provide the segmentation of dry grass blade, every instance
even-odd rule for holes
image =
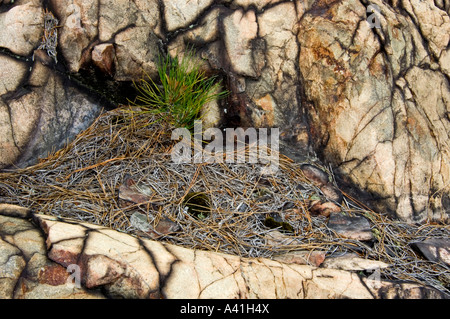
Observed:
[[[310,184],[300,169],[300,164],[280,154],[278,170],[271,175],[261,175],[262,163],[174,163],[169,155],[175,142],[171,140],[171,127],[148,116],[131,112],[126,107],[102,114],[91,127],[79,134],[73,142],[30,168],[0,171],[0,202],[12,203],[31,208],[36,212],[80,220],[110,227],[137,236],[148,235],[130,222],[132,214],[139,212],[146,215],[151,224],[155,225],[165,217],[178,226],[179,231],[161,236],[159,240],[191,248],[216,251],[248,257],[270,257],[293,250],[324,251],[328,256],[354,252],[365,258],[384,261],[393,266],[380,270],[383,278],[409,280],[427,283],[444,292],[449,292],[450,278],[448,266],[421,259],[411,247],[411,242],[432,238],[450,238],[450,226],[426,224],[419,226],[392,220],[383,215],[375,213],[347,195],[341,209],[346,212],[363,215],[371,221],[373,231],[377,238],[372,246],[360,241],[340,238],[327,225],[327,220],[322,217],[311,216],[308,210],[312,198],[324,198],[319,189]],[[119,200],[119,187],[124,184],[126,176],[131,176],[137,185],[145,185],[152,193],[144,204],[130,203],[124,207]],[[182,201],[189,192],[203,193],[209,198],[210,214],[201,218],[192,216]],[[263,220],[268,213],[277,213],[295,230],[276,241],[272,236],[278,232],[263,225]]]

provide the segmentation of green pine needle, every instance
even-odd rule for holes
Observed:
[[[199,66],[191,62],[194,55],[194,50],[189,50],[180,61],[177,56],[173,58],[169,55],[159,57],[158,66],[159,83],[157,83],[147,75],[136,83],[134,85],[138,92],[134,105],[139,106],[143,113],[159,114],[161,119],[176,127],[184,127],[192,131],[194,124],[194,120],[201,119],[201,111],[204,105],[212,101],[226,96],[229,92],[220,90],[221,81],[216,81],[216,77],[207,77],[204,71],[200,70]]]

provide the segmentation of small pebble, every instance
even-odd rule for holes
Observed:
[[[320,189],[324,195],[327,199],[335,202],[339,204],[341,204],[343,200],[343,195],[341,191],[333,185],[331,183],[327,183],[327,184],[321,186]]]
[[[337,213],[341,212],[341,208],[339,206],[332,202],[327,202],[323,203],[319,202],[315,204],[309,209],[309,210],[312,215],[315,216],[322,216],[327,217],[332,213]]]
[[[329,182],[329,178],[327,173],[317,167],[310,164],[302,164],[300,168],[305,176],[306,177],[315,185],[318,186],[326,184]]]

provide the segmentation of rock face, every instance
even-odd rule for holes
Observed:
[[[8,11],[0,13],[0,25],[2,31],[0,37],[0,47],[6,48],[15,54],[25,56],[30,55],[39,43],[42,34],[44,14],[42,8],[42,1],[38,0],[31,0],[27,1],[19,1],[15,6],[11,7]]]
[[[0,29],[3,30],[0,36],[0,46],[4,49],[0,54],[0,167],[15,166],[26,166],[35,163],[38,157],[45,157],[49,151],[56,150],[62,147],[67,140],[74,138],[77,133],[89,126],[100,112],[100,106],[91,98],[63,78],[51,67],[52,61],[43,50],[34,50],[39,46],[44,29],[42,1],[33,1],[21,1],[7,11],[0,13]]]
[[[31,216],[27,209],[5,205],[0,208],[0,231],[1,235],[0,244],[0,299],[27,299],[44,298],[65,299],[104,298],[100,293],[94,290],[90,291],[75,285],[65,267],[48,259],[45,241],[41,231],[26,218]]]
[[[368,2],[346,1],[322,6],[305,14],[300,25],[299,41],[301,48],[299,66],[304,79],[306,99],[315,102],[308,107],[311,123],[315,131],[313,136],[326,159],[348,176],[352,182],[375,196],[373,203],[379,209],[394,211],[403,220],[447,219],[450,208],[448,204],[449,158],[448,138],[449,128],[450,88],[448,78],[447,62],[450,22],[448,13],[430,1],[413,0],[397,2],[392,7],[380,1],[372,1],[380,10],[377,14],[381,28],[372,28],[365,20]]]
[[[361,278],[354,272],[329,268],[323,268],[261,258],[252,259],[212,252],[193,250],[146,239],[140,239],[104,227],[32,213],[27,209],[11,205],[0,204],[0,288],[1,298],[102,298],[106,297],[119,298],[270,298],[358,298],[444,298],[443,294],[432,288],[410,283],[398,283],[368,278]]]
[[[117,81],[129,81],[141,77],[143,71],[155,76],[157,56],[162,50],[179,55],[189,46],[196,47],[198,60],[206,69],[223,77],[225,86],[231,93],[226,101],[214,109],[215,115],[214,125],[269,127],[280,127],[281,136],[303,152],[312,148],[339,173],[344,183],[362,190],[367,196],[367,203],[380,211],[388,211],[404,220],[421,221],[425,219],[448,220],[450,209],[450,156],[449,152],[450,72],[450,9],[447,1],[411,0],[384,2],[378,0],[256,1],[249,0],[219,1],[157,1],[103,0],[87,5],[85,1],[51,0],[47,4],[60,22],[58,33],[59,65],[64,64],[69,72],[77,72],[85,68],[96,68]],[[30,56],[39,43],[43,30],[42,1],[30,0],[7,5],[0,15],[0,47],[8,49],[0,52],[0,71],[9,76],[0,78],[0,111],[4,116],[0,117],[0,166],[26,162],[30,154],[41,154],[51,143],[57,147],[57,142],[70,136],[55,132],[62,130],[76,131],[91,120],[95,111],[88,114],[85,109],[97,107],[77,91],[63,85],[51,71],[48,79],[39,76],[39,85],[28,84]],[[45,108],[52,110],[54,117],[62,120],[62,127],[42,133],[42,137],[33,137],[45,127],[55,127],[54,120],[48,125],[37,118]],[[23,109],[31,120],[19,119],[15,114]],[[46,92],[58,92],[57,104]]]
[[[60,149],[67,140],[75,137],[77,133],[89,126],[100,112],[100,106],[87,96],[58,76],[41,62],[48,58],[43,51],[36,51],[34,64],[24,87],[18,88],[13,95],[4,95],[0,102],[4,115],[3,119],[10,122],[9,128],[6,132],[5,150],[11,150],[9,162],[2,162],[6,164],[14,163],[19,166],[26,166],[35,162],[37,157],[44,156],[50,151]]]

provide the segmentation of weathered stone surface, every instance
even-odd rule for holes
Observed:
[[[270,126],[281,127],[280,131],[290,131],[294,126],[302,122],[298,107],[300,103],[299,94],[301,87],[297,61],[300,48],[297,43],[296,35],[299,31],[298,22],[301,16],[297,5],[293,2],[284,2],[265,10],[257,17],[259,42],[255,49],[259,58],[255,60],[255,65],[262,67],[261,74],[257,81],[247,81],[247,93],[253,100],[252,118],[256,126],[263,127]],[[266,119],[260,119],[261,115],[266,115]],[[297,136],[302,135],[299,131]]]
[[[23,207],[18,207],[17,205],[7,204],[4,204],[0,205],[0,214],[2,215],[14,217],[19,217],[24,219],[31,216],[31,210],[27,208]]]
[[[111,77],[114,73],[114,69],[115,50],[113,45],[109,43],[103,43],[95,46],[92,52],[92,59],[95,65],[103,72],[109,74]]]
[[[383,262],[374,260],[370,260],[358,257],[358,255],[354,254],[346,254],[342,256],[326,258],[323,263],[323,267],[336,269],[357,271],[370,270],[385,268],[389,267],[389,265]]]
[[[55,14],[59,19],[59,25],[61,26],[58,30],[59,41],[58,42],[59,46],[71,72],[77,72],[81,66],[82,62],[83,52],[93,39],[98,36],[98,19],[99,9],[98,2],[88,2],[80,0],[72,1],[50,1]]]
[[[140,239],[103,227],[71,220],[36,214],[31,215],[38,226],[25,219],[3,215],[19,216],[19,213],[11,213],[12,205],[8,205],[8,210],[0,210],[0,232],[1,238],[0,262],[2,298],[104,298],[98,287],[110,297],[125,298],[330,298],[443,298],[442,294],[429,287],[406,283],[395,283],[379,280],[374,283],[360,278],[356,273],[335,269],[330,269],[298,264],[298,258],[280,261],[258,258],[252,259],[212,252],[193,250],[146,239]],[[319,251],[317,256],[311,259],[312,254],[302,255],[319,264],[324,260]]]
[[[441,198],[448,195],[449,166],[448,147],[444,141],[448,139],[448,118],[444,115],[448,112],[450,91],[447,79],[434,61],[442,55],[442,62],[446,61],[446,50],[448,43],[448,14],[436,8],[432,2],[411,0],[393,3],[392,7],[380,1],[370,1],[380,8],[379,18],[380,28],[371,28],[366,20],[366,2],[350,1],[331,3],[329,7],[317,5],[324,11],[308,11],[301,21],[298,39],[301,47],[299,67],[304,79],[306,99],[315,102],[309,106],[309,114],[314,130],[313,138],[320,146],[327,161],[338,167],[352,182],[376,197],[371,204],[382,210],[390,210],[403,220],[446,219],[448,211]],[[408,14],[401,13],[400,6],[404,6]],[[435,193],[435,198],[429,198],[431,193]]]
[[[224,19],[225,37],[225,44],[229,58],[233,62],[232,65],[235,72],[240,75],[247,76],[256,77],[260,71],[257,69],[253,59],[253,51],[252,44],[254,40],[256,40],[258,28],[255,12],[251,10],[246,12],[242,10],[237,10]]]
[[[35,47],[39,44],[43,31],[43,13],[40,0],[29,0],[27,1],[21,1],[18,5],[14,6],[7,11],[0,13],[0,30],[2,30],[0,37],[0,46],[8,49],[12,52],[19,55],[30,55]]]
[[[0,166],[4,167],[9,165],[26,166],[36,162],[37,158],[46,156],[49,152],[62,147],[67,140],[74,138],[76,134],[90,125],[100,111],[100,107],[84,94],[73,86],[67,83],[64,79],[52,72],[50,68],[43,64],[48,62],[44,51],[38,50],[35,54],[35,62],[27,80],[21,83],[26,87],[11,87],[8,92],[3,95],[0,101],[0,110],[4,115],[0,128],[4,133],[1,138],[2,151],[0,155]],[[17,62],[12,62],[11,68],[16,66]],[[7,59],[6,64],[12,61]]]
[[[46,246],[42,231],[25,218],[31,217],[31,213],[23,214],[28,209],[12,205],[0,204],[0,211],[0,264],[0,299],[7,299],[37,299],[53,298],[58,299],[75,298],[79,299],[88,298],[104,298],[97,291],[88,291],[84,288],[78,287],[68,279],[71,274],[67,272],[66,268],[48,259]]]
[[[142,78],[144,72],[151,76],[156,75],[156,64],[158,53],[158,38],[151,33],[151,29],[148,27],[134,27],[124,30],[115,36],[116,49],[115,80],[124,81]]]
[[[0,167],[11,166],[25,166],[36,162],[38,157],[44,157],[49,151],[59,149],[67,140],[72,138],[81,130],[87,127],[99,113],[100,108],[82,93],[66,82],[48,67],[52,62],[43,50],[32,51],[39,45],[44,27],[42,1],[20,1],[8,10],[0,14],[0,24],[3,31],[0,37],[0,46],[6,48],[17,56],[0,54],[1,63],[0,104]],[[68,44],[62,32],[63,45],[69,45],[73,54],[78,54],[78,50],[72,48],[72,42]],[[69,36],[77,35],[69,32]],[[34,60],[33,65],[28,62]],[[78,49],[84,49],[81,45]]]
[[[0,161],[0,165],[7,163],[11,163],[20,155],[20,150],[16,144],[12,126],[11,125],[10,111],[7,104],[0,100],[0,146],[1,152]],[[14,91],[19,85],[26,73],[26,66],[25,64],[7,57],[0,56],[0,72],[3,75],[0,79],[0,96],[10,91]]]
[[[272,259],[285,263],[293,263],[303,265],[310,265],[318,267],[324,262],[326,253],[322,251],[295,251],[287,253],[275,257]],[[334,267],[329,267],[332,268]]]
[[[232,92],[226,100],[212,107],[210,125],[249,126],[279,126],[284,137],[303,150],[314,149],[327,164],[331,164],[343,181],[364,191],[372,208],[389,212],[406,221],[447,220],[450,209],[449,197],[450,165],[448,141],[449,135],[450,75],[450,23],[448,3],[444,1],[405,0],[387,3],[379,0],[311,1],[268,1],[238,0],[222,2],[211,1],[103,0],[91,4],[81,1],[51,1],[47,2],[60,22],[58,46],[69,72],[77,72],[84,68],[98,68],[118,81],[137,80],[144,72],[154,77],[158,53],[183,54],[187,47],[195,46],[199,63],[210,72],[223,76],[225,87]],[[24,103],[36,103],[42,96],[21,90],[26,87],[27,67],[26,60],[36,48],[43,33],[42,1],[30,0],[8,6],[0,15],[0,47],[5,48],[0,55],[2,72],[9,72],[8,77],[0,80],[0,91],[7,91],[7,96],[0,101],[0,123],[1,167],[15,163],[22,153],[41,153],[44,149],[33,150],[27,141],[34,132],[38,132],[36,119],[40,108],[28,107]],[[31,119],[25,123],[13,118],[18,108]],[[29,83],[39,83],[40,88],[47,87],[45,77],[39,79],[32,73]],[[102,51],[102,58],[97,61],[98,50],[103,47],[115,48]],[[22,56],[15,62],[10,61],[17,54]],[[45,136],[55,135],[50,129]],[[55,118],[65,117],[55,112]]]
[[[448,219],[450,208],[449,192],[450,172],[449,147],[450,77],[450,7],[447,1],[408,0],[385,2],[377,0],[313,1],[264,1],[242,0],[219,2],[212,1],[102,0],[92,4],[82,1],[55,1],[47,2],[60,21],[58,47],[69,72],[77,72],[97,61],[96,67],[121,82],[142,77],[142,71],[154,76],[157,54],[165,49],[172,54],[182,54],[188,45],[194,45],[198,51],[198,61],[209,71],[222,74],[231,93],[225,103],[213,105],[211,125],[219,125],[221,116],[224,124],[240,126],[281,126],[282,135],[298,146],[307,148],[309,141],[324,160],[332,164],[343,179],[370,194],[369,204],[381,211],[388,210],[404,220]],[[0,282],[5,297],[28,298],[44,293],[50,296],[92,296],[96,295],[63,284],[68,277],[61,267],[76,264],[82,269],[84,284],[90,287],[108,287],[110,296],[140,297],[215,296],[224,291],[226,296],[255,297],[329,297],[356,296],[416,298],[437,296],[435,292],[410,284],[377,283],[380,287],[364,286],[354,273],[293,266],[264,259],[253,261],[232,256],[193,251],[149,241],[141,242],[95,226],[41,218],[48,244],[54,243],[50,252],[44,252],[43,239],[25,219],[33,214],[28,210],[15,211],[11,206],[0,210],[11,217],[0,221],[3,269],[13,269]],[[100,107],[55,73],[53,62],[43,51],[35,51],[33,64],[30,56],[39,44],[43,31],[42,0],[25,0],[9,4],[0,14],[0,166],[27,165],[84,128],[92,121]],[[318,186],[327,198],[339,203],[343,194],[324,179]],[[351,219],[349,227],[363,221],[364,236],[349,237],[364,240],[372,239],[366,221]],[[376,4],[381,11],[374,16],[379,20],[379,28],[370,25],[370,4]],[[330,227],[340,214],[332,212]],[[275,244],[288,236],[271,238]],[[59,72],[63,66],[61,62],[56,66]],[[58,263],[48,260],[45,253]]]
[[[198,16],[209,6],[214,2],[211,0],[198,0],[192,3],[190,2],[175,0],[176,1],[168,0],[164,0],[164,13],[168,31],[176,31],[174,30],[185,28],[195,21]]]
[[[436,290],[432,289],[428,289],[424,290],[422,288],[410,283],[392,283],[365,278],[362,279],[366,284],[375,298],[380,299],[431,299],[440,298],[440,293]]]
[[[5,56],[0,56],[0,73],[2,76],[0,79],[0,96],[8,92],[16,90],[19,85],[23,79],[27,71],[27,67],[25,63],[21,62],[9,57]]]
[[[26,264],[22,256],[20,256],[20,250],[12,245],[0,239],[0,249],[2,252],[0,256],[0,276],[1,298],[7,298],[13,294],[14,288]]]

